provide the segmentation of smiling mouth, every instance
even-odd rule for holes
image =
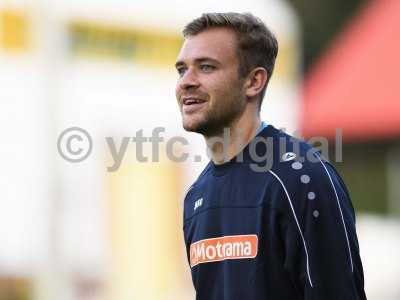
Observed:
[[[206,101],[201,99],[193,98],[185,98],[183,101],[182,109],[184,113],[188,114],[193,113],[198,110],[202,108],[206,103]]]
[[[206,102],[205,100],[194,98],[185,98],[183,101],[183,105],[191,105],[198,104]]]

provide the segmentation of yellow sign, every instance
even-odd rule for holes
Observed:
[[[174,66],[173,65],[182,43],[182,38],[178,35],[166,33],[133,29],[75,21],[69,24],[69,37],[71,50],[73,55],[78,56],[106,59],[113,59],[129,61],[145,64]]]
[[[15,51],[19,52],[27,49],[29,45],[29,22],[27,17],[25,13],[20,11],[14,10],[4,10],[0,12],[0,48],[1,48],[7,51]]]

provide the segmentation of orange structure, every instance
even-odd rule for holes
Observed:
[[[373,0],[363,11],[348,27],[346,31],[338,37],[331,48],[320,60],[306,78],[303,89],[303,105],[300,120],[302,132],[305,137],[316,136],[325,136],[333,139],[336,128],[342,128],[344,141],[354,140],[363,141],[392,138],[400,136],[400,32],[400,0]]]

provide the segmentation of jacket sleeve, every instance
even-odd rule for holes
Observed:
[[[319,162],[304,164],[299,167],[288,169],[286,173],[279,174],[272,172],[279,184],[279,197],[283,207],[281,231],[285,252],[284,266],[300,295],[306,300],[365,300],[363,272],[355,226],[355,213],[348,192],[341,178],[332,165],[325,161],[319,160]]]

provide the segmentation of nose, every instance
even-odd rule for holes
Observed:
[[[186,70],[186,71],[179,80],[178,84],[180,88],[185,90],[193,88],[197,88],[199,86],[199,82],[195,71],[191,68],[190,68]]]

